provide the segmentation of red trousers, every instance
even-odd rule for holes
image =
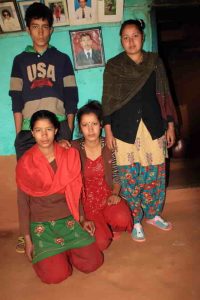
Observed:
[[[33,267],[36,273],[41,280],[42,281],[49,284],[58,283],[68,278],[72,273],[72,266],[76,267],[79,270],[85,273],[88,273],[94,271],[98,268],[103,264],[103,255],[97,247],[96,242],[89,245],[81,248],[72,249],[56,255],[47,258],[33,265]]]
[[[86,217],[88,220],[92,220],[95,224],[95,234],[96,242],[98,246],[101,251],[105,250],[110,244],[112,242],[113,236],[113,232],[119,232],[126,231],[131,232],[133,228],[133,222],[130,210],[126,203],[122,199],[118,204],[114,205],[108,205],[102,210],[95,214],[92,214],[85,212]]]

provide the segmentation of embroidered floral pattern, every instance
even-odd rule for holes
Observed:
[[[140,222],[144,213],[147,218],[153,218],[157,214],[159,214],[162,209],[165,197],[165,163],[157,166],[150,166],[142,167],[139,163],[135,163],[134,166],[127,166],[119,167],[120,174],[122,186],[121,191],[124,197],[128,202],[134,218],[134,223]]]
[[[62,246],[64,245],[64,239],[62,238],[57,238],[54,240],[56,244],[58,244]]]
[[[85,212],[91,214],[95,214],[97,213],[105,207],[107,203],[107,199],[111,194],[111,190],[107,183],[105,179],[103,160],[102,155],[95,160],[93,161],[89,159],[88,158],[85,165],[84,178],[84,182],[85,192],[83,195],[83,200],[84,208]]]
[[[68,217],[56,220],[55,226],[52,226],[50,221],[42,223],[38,223],[32,222],[30,225],[30,231],[34,247],[33,250],[34,253],[33,258],[33,263],[40,261],[50,256],[55,255],[64,251],[71,250],[69,249],[80,248],[89,245],[96,240],[88,234],[74,219],[72,216],[68,216]],[[38,236],[37,232],[41,232],[42,230],[43,232],[42,236]],[[43,226],[46,229],[43,231]],[[70,229],[74,227],[73,231]]]
[[[54,220],[50,220],[52,221],[49,221],[52,227],[53,225],[53,228],[56,224],[56,221]]]
[[[136,138],[135,139],[134,144],[124,142],[116,138],[117,147],[118,151],[116,153],[117,162],[118,166],[123,166],[132,165],[135,163],[139,163],[143,166],[152,165],[159,165],[165,162],[165,159],[167,156],[166,139],[164,135],[162,137],[153,140],[144,123],[141,121],[138,129]]]
[[[73,220],[68,221],[66,222],[66,226],[72,230],[74,229],[74,227],[75,221]]]
[[[37,227],[36,225],[34,232],[37,233],[35,234],[39,236],[45,231],[45,227],[43,225],[39,225]]]
[[[141,147],[141,141],[139,137],[136,137],[135,144],[136,149],[139,151]]]
[[[154,162],[153,161],[152,153],[146,153],[146,158],[148,165],[150,165]]]
[[[161,136],[163,137],[158,138],[157,141],[160,149],[162,149],[165,145],[165,137]]]
[[[132,164],[134,164],[134,154],[132,151],[131,153],[127,153],[129,163]]]

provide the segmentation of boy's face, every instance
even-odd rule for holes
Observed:
[[[47,49],[50,37],[53,30],[53,28],[49,27],[49,25],[48,20],[44,19],[32,19],[29,28],[27,28],[27,31],[30,35],[32,39],[34,48],[37,52],[41,52]]]

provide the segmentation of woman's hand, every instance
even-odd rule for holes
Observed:
[[[70,142],[67,140],[61,139],[63,140],[59,140],[58,142],[60,146],[66,149],[69,149],[71,146]]]
[[[110,133],[106,133],[106,144],[110,150],[115,150],[117,149],[116,140],[113,135],[112,132],[108,132]]]
[[[107,200],[107,203],[110,207],[110,205],[114,205],[118,204],[121,200],[121,198],[117,195],[112,195],[110,196],[109,196]]]
[[[33,249],[33,244],[31,240],[30,235],[26,235],[28,236],[25,236],[25,252],[27,256],[29,261],[31,262],[32,261]]]
[[[113,135],[112,131],[111,126],[110,124],[106,124],[104,127],[105,133],[106,143],[107,147],[111,150],[117,150],[116,140]]]
[[[95,230],[95,226],[93,221],[85,221],[87,220],[83,221],[82,220],[81,225],[85,231],[87,231],[92,237],[94,234]]]
[[[167,148],[168,148],[172,147],[175,143],[175,132],[173,123],[169,123],[168,126],[168,128],[166,132]]]

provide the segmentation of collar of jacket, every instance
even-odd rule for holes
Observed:
[[[27,47],[26,45],[25,52],[32,53],[37,53],[37,52],[32,45],[28,45]],[[48,45],[48,48],[44,51],[41,53],[39,54],[43,55],[45,53],[47,49],[52,48],[54,47],[50,45]]]

